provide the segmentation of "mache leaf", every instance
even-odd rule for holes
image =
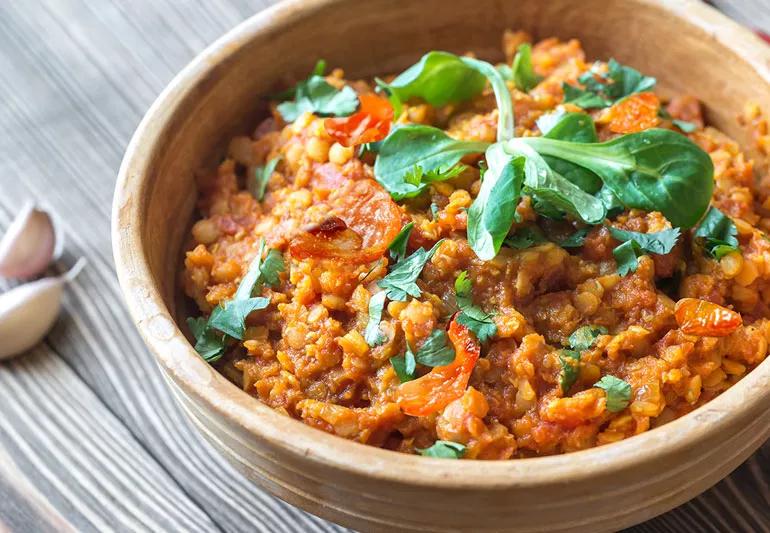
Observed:
[[[523,43],[518,47],[511,69],[511,76],[516,88],[527,93],[536,86],[543,78],[536,74],[532,65],[531,56],[532,46],[528,43]]]

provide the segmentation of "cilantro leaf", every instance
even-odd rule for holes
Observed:
[[[593,386],[605,390],[607,400],[606,404],[608,412],[619,412],[626,408],[630,402],[632,389],[631,385],[625,381],[612,375],[605,375]]]
[[[416,282],[428,260],[431,258],[443,240],[439,240],[428,252],[422,247],[409,256],[404,258],[396,263],[389,274],[382,278],[377,284],[380,288],[385,289],[387,298],[396,301],[407,301],[408,295],[417,298],[421,296],[421,290]]]
[[[232,299],[221,304],[214,309],[207,320],[201,318],[187,320],[196,339],[196,349],[203,358],[210,362],[216,361],[223,353],[227,336],[243,341],[246,319],[251,312],[266,308],[271,303],[269,298],[251,296],[265,284],[273,286],[280,282],[279,274],[285,269],[283,258],[278,250],[270,249],[263,261],[262,256],[266,242],[262,239],[256,256],[242,280]]]
[[[424,190],[424,185],[430,183],[438,181],[444,181],[458,176],[467,168],[465,165],[459,164],[444,168],[440,167],[424,171],[422,166],[416,164],[410,171],[405,174],[403,178],[405,182],[416,187],[422,187]]]
[[[579,376],[580,369],[579,365],[581,356],[579,351],[564,349],[559,351],[558,357],[561,365],[560,380],[560,386],[563,394],[567,394],[569,390],[576,381]]]
[[[591,348],[600,335],[606,335],[608,332],[607,327],[587,325],[577,329],[569,336],[568,341],[571,346],[574,350],[582,351]]]
[[[262,297],[256,297],[243,300],[231,300],[226,302],[222,305],[217,306],[212,312],[208,321],[208,327],[218,330],[235,339],[243,340],[245,329],[245,320],[252,311],[263,309],[269,306],[270,299]]]
[[[613,237],[623,243],[612,251],[617,263],[618,274],[624,276],[631,272],[635,272],[638,266],[638,258],[646,252],[663,255],[671,252],[678,240],[680,233],[679,227],[652,233],[642,233],[622,230],[608,226],[609,231]]]
[[[527,93],[536,86],[543,78],[536,74],[532,65],[531,58],[531,44],[527,43],[523,43],[518,47],[511,69],[511,76],[516,88]]]
[[[368,309],[369,319],[366,327],[364,336],[367,343],[371,348],[385,343],[385,337],[380,330],[380,324],[386,296],[385,291],[374,294],[370,297]]]
[[[268,161],[266,165],[262,167],[255,167],[253,179],[249,185],[249,190],[254,198],[261,202],[264,198],[266,187],[278,163],[282,159],[281,155]]]
[[[431,367],[444,366],[453,362],[455,358],[455,349],[448,340],[448,334],[442,329],[435,329],[427,338],[414,355],[416,362],[422,365]]]
[[[327,82],[319,72],[323,72],[326,64],[319,60],[314,71],[309,78],[297,84],[295,88],[279,95],[285,97],[293,97],[293,101],[283,102],[276,107],[286,122],[293,122],[304,112],[308,111],[322,117],[327,116],[346,116],[355,112],[359,105],[359,100],[354,90],[347,85],[340,91]]]
[[[391,358],[390,361],[401,383],[404,383],[415,379],[416,362],[415,357],[408,345],[404,356],[396,356]]]
[[[412,230],[414,226],[414,222],[409,222],[404,226],[388,246],[391,259],[398,261],[402,260],[406,255],[408,241]]]
[[[632,94],[651,90],[655,87],[656,79],[642,74],[631,67],[625,66],[611,58],[608,63],[608,70],[606,75],[600,75],[601,79],[597,79],[597,71],[595,67],[581,75],[578,80],[584,87],[584,89],[564,83],[563,86],[565,103],[569,102],[585,109],[609,107],[620,100]]]
[[[536,227],[528,226],[519,228],[512,234],[506,237],[503,243],[504,245],[517,250],[525,249],[548,241],[540,229]]]
[[[580,247],[584,245],[585,239],[591,228],[590,227],[587,227],[576,230],[575,232],[564,239],[556,242],[557,244],[563,248],[576,248]]]
[[[196,340],[195,349],[207,362],[213,363],[220,359],[224,353],[225,347],[225,336],[211,329],[207,328],[207,319],[202,316],[197,318],[188,318],[187,323],[192,333]]]
[[[491,338],[497,335],[497,328],[495,323],[492,318],[493,315],[485,312],[480,308],[473,304],[471,291],[472,287],[471,281],[468,277],[466,271],[462,271],[455,281],[455,289],[457,305],[460,309],[460,313],[456,317],[457,322],[467,327],[475,334],[480,343],[484,343]]]
[[[739,243],[737,239],[737,229],[733,221],[718,209],[712,206],[710,207],[705,216],[697,228],[694,235],[697,238],[703,239],[704,249],[709,256],[718,259],[732,252],[739,250]]]
[[[636,271],[638,267],[638,257],[644,255],[636,241],[630,240],[620,245],[613,250],[613,254],[617,264],[617,271],[620,276],[625,276],[630,273]]]
[[[443,440],[437,440],[433,445],[428,448],[416,450],[423,456],[438,458],[455,459],[459,459],[465,454],[466,446],[462,444]]]

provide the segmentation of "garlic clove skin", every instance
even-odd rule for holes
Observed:
[[[7,278],[29,279],[42,274],[62,249],[62,240],[58,234],[56,221],[50,213],[31,204],[24,207],[11,224],[0,242],[0,276]]]
[[[7,359],[31,349],[43,339],[55,322],[60,312],[62,296],[65,284],[72,280],[83,268],[86,262],[82,259],[67,273],[61,277],[41,279],[15,288],[0,295],[0,360]]]

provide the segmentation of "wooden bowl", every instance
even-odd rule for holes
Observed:
[[[482,58],[500,60],[500,37],[505,28],[527,29],[538,37],[580,38],[590,59],[614,57],[658,78],[663,90],[695,93],[706,103],[709,121],[740,141],[750,144],[734,119],[746,101],[753,100],[770,112],[770,51],[754,35],[698,1],[648,0],[607,1],[537,0],[290,0],[252,17],[211,46],[178,75],[150,109],[131,142],[121,168],[114,202],[113,225],[114,251],[120,282],[133,317],[181,404],[206,438],[247,476],[282,499],[322,517],[361,530],[467,531],[552,531],[617,529],[653,517],[690,499],[729,473],[770,436],[770,358],[724,394],[692,413],[662,427],[618,443],[566,455],[495,462],[430,459],[369,447],[330,435],[273,411],[225,379],[197,355],[177,325],[185,317],[174,314],[182,244],[192,219],[196,194],[193,173],[215,161],[232,135],[250,130],[265,107],[260,97],[273,91],[286,77],[304,78],[320,56],[355,77],[400,70],[429,50],[474,51]]]

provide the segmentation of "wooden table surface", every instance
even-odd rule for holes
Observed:
[[[272,0],[131,0],[69,0],[0,1],[0,230],[4,229],[25,200],[34,199],[52,206],[65,222],[66,252],[53,271],[62,271],[84,255],[90,264],[66,293],[65,312],[46,341],[32,352],[0,366],[0,531],[266,531],[275,532],[342,531],[339,527],[304,513],[264,493],[235,472],[198,435],[176,405],[153,360],[135,330],[123,304],[113,268],[109,223],[114,181],[125,146],[146,109],[172,76],[209,42],[266,5]],[[638,532],[685,531],[770,531],[770,442],[728,478],[692,502],[632,529]],[[11,286],[0,281],[0,291]]]

